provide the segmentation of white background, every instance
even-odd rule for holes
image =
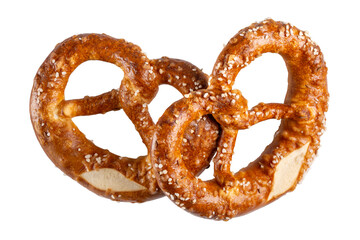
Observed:
[[[360,39],[357,1],[206,1],[202,2],[192,1],[104,1],[3,1],[0,6],[1,123],[0,188],[0,239],[118,239],[122,238],[191,239],[310,239],[330,237],[345,239],[359,239],[359,171],[360,167],[359,146],[359,112],[358,108]],[[66,176],[48,159],[37,141],[31,125],[28,107],[33,79],[39,67],[58,42],[78,33],[104,33],[117,38],[123,38],[140,46],[150,59],[165,56],[184,59],[193,63],[209,74],[219,53],[228,40],[242,28],[268,17],[288,22],[303,30],[307,30],[314,41],[322,48],[329,71],[328,78],[330,97],[327,127],[318,156],[304,180],[294,192],[263,208],[247,215],[224,222],[202,219],[183,211],[166,198],[139,204],[119,203],[97,196]],[[98,145],[120,155],[133,157],[147,153],[140,138],[123,112],[119,111],[97,116],[74,118],[75,122],[84,133]],[[249,101],[249,107],[259,102],[282,102],[287,86],[287,72],[281,57],[266,53],[240,72],[235,85]],[[70,79],[66,93],[67,99],[99,94],[119,86],[122,75],[120,68],[101,62],[87,62],[76,69]],[[270,141],[279,123],[275,120],[259,124],[250,129],[239,133],[233,164],[234,171],[256,158]],[[182,96],[172,88],[162,85],[158,95],[149,107],[155,121],[171,103]],[[211,178],[212,172],[211,167],[202,178]]]

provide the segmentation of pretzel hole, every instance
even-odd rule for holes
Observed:
[[[85,96],[95,96],[109,91],[113,89],[118,89],[124,76],[122,69],[115,65],[107,62],[96,60],[91,60],[83,63],[78,66],[71,74],[67,85],[65,91],[65,98],[66,100],[82,98]]]
[[[158,120],[169,106],[183,97],[181,93],[173,87],[169,85],[159,85],[159,90],[157,94],[153,100],[151,102],[148,107],[148,109],[154,123],[156,124]]]
[[[251,162],[257,159],[269,144],[273,141],[274,135],[279,128],[281,121],[272,119],[272,120],[263,121],[245,130],[240,130],[238,133],[235,145],[234,152],[230,169],[234,173],[247,166]]]
[[[288,84],[287,81],[288,74],[285,62],[279,54],[267,53],[257,58],[247,66],[240,71],[236,78],[233,89],[239,89],[247,100],[249,109],[261,102],[268,103],[283,103],[285,98]]]
[[[268,103],[283,103],[286,95],[288,83],[287,82],[288,74],[285,62],[279,54],[267,53],[257,58],[253,62],[240,71],[237,77],[233,88],[239,89],[248,101],[248,108],[250,109],[261,102]],[[278,129],[281,121],[275,120],[266,120],[268,121],[261,122],[245,130],[239,131],[238,133],[234,150],[234,154],[232,158],[231,171],[236,172],[245,167],[251,162],[258,158],[262,152],[272,141],[275,133]]]
[[[115,154],[125,157],[136,158],[140,156],[147,155],[147,150],[133,124],[124,112],[121,110],[119,111],[112,111],[105,114],[101,114],[90,116],[92,117],[86,116],[77,117],[72,119],[77,126],[86,136],[90,140],[99,147],[106,149]]]
[[[201,175],[197,178],[199,178],[203,181],[205,181],[210,180],[214,178],[214,164],[212,160],[210,163],[210,166],[201,173]]]
[[[245,167],[251,162],[257,159],[265,149],[273,140],[274,135],[278,129],[280,125],[280,121],[276,120],[269,120],[257,124],[253,126],[248,129],[239,131],[236,139],[235,146],[233,152],[231,164],[230,168],[233,173],[237,172],[241,169]],[[210,163],[210,167],[201,174],[199,178],[204,181],[209,180],[214,178],[214,164],[212,160]],[[228,151],[231,151],[222,145],[221,147]]]
[[[112,111],[105,114],[100,114],[88,116],[73,117],[72,120],[88,139],[93,141],[95,145],[108,150],[120,156],[136,158],[139,156],[147,154],[147,150],[131,121],[121,109],[120,111]],[[82,63],[70,76],[68,84],[65,90],[65,99],[69,100],[72,99],[82,98],[87,95],[90,96],[96,96],[114,89],[118,89],[124,76],[123,70],[115,65],[106,62],[95,60]]]

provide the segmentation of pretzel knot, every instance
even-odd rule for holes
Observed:
[[[71,120],[72,117],[93,115],[110,111],[123,109],[134,124],[148,150],[150,150],[151,139],[154,131],[155,125],[148,111],[148,106],[157,93],[159,84],[169,84],[184,94],[207,87],[208,76],[192,64],[181,60],[166,58],[149,60],[139,47],[126,41],[113,38],[106,35],[90,34],[84,34],[72,37],[57,45],[40,67],[35,78],[31,95],[30,108],[31,119],[37,137],[45,152],[59,169],[95,193],[114,200],[123,201],[141,202],[161,196],[155,177],[154,172],[149,156],[141,156],[136,159],[121,157],[97,146],[84,135]],[[89,60],[100,60],[114,64],[122,69],[124,73],[124,78],[119,89],[113,90],[98,96],[88,97],[81,99],[65,100],[64,91],[70,74],[82,63]],[[211,117],[205,116],[201,120],[190,123],[184,135],[188,141],[181,142],[183,159],[187,168],[195,175],[199,173],[208,166],[216,147],[216,140],[218,136],[218,125]]]
[[[172,105],[159,120],[153,139],[151,158],[156,168],[156,177],[161,188],[172,201],[180,207],[203,217],[225,220],[244,214],[267,204],[294,189],[311,163],[318,149],[325,122],[324,114],[327,110],[328,95],[326,78],[327,70],[320,48],[302,31],[291,25],[269,19],[262,22],[253,24],[237,33],[228,43],[218,57],[210,77],[210,84],[207,89],[194,92]],[[246,98],[237,90],[232,90],[232,86],[239,71],[256,58],[267,52],[277,53],[282,56],[286,63],[289,74],[288,79],[288,89],[284,103],[261,103],[248,110]],[[185,165],[181,152],[182,137],[189,123],[211,113],[221,126],[221,134],[214,159],[214,180],[203,181],[192,174]],[[258,158],[246,167],[233,174],[230,169],[233,151],[238,130],[246,129],[253,125],[269,119],[281,119],[281,124],[272,141]]]

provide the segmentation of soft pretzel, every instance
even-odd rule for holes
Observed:
[[[90,115],[116,110],[123,109],[133,122],[148,150],[150,149],[151,137],[155,126],[148,111],[148,105],[156,95],[160,84],[169,84],[175,87],[183,94],[187,94],[191,91],[207,87],[208,76],[192,64],[181,60],[166,58],[154,60],[149,60],[138,46],[106,35],[90,34],[85,34],[72,37],[57,45],[41,66],[36,75],[31,95],[30,108],[31,120],[37,137],[42,147],[53,163],[65,173],[95,193],[114,200],[121,201],[143,202],[162,195],[158,188],[149,156],[141,156],[136,159],[118,156],[105,149],[98,147],[83,134],[72,121],[71,117]],[[64,91],[70,74],[82,63],[89,60],[100,60],[114,64],[123,70],[124,76],[120,90],[114,90],[97,96],[71,100],[64,100]],[[205,117],[198,121],[191,123],[185,133],[189,141],[182,143],[184,160],[188,168],[196,175],[208,166],[215,150],[218,133],[218,124],[210,117]]]
[[[325,118],[324,113],[328,109],[327,70],[324,59],[319,47],[302,31],[292,25],[268,19],[262,22],[253,24],[237,33],[223,49],[214,66],[208,89],[191,93],[172,105],[159,120],[153,139],[151,155],[159,185],[168,197],[178,206],[192,213],[203,217],[224,220],[247,213],[271,202],[295,188],[310,165],[319,147],[320,137],[324,130]],[[256,58],[267,52],[278,53],[284,58],[288,71],[288,89],[284,103],[261,103],[248,111],[247,101],[239,90],[232,90],[232,86],[239,71]],[[185,130],[190,122],[211,113],[220,124],[222,130],[214,160],[214,180],[203,181],[192,174],[185,165],[181,153],[181,145]],[[238,130],[245,129],[266,119],[282,119],[279,129],[275,134],[274,139],[257,159],[236,173],[230,171],[231,160]]]

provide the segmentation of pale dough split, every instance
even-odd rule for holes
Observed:
[[[110,189],[110,190],[115,192],[136,191],[145,190],[147,189],[143,186],[127,178],[122,174],[115,169],[107,168],[103,168],[91,171],[81,174],[81,177],[94,187],[98,189],[106,191]]]
[[[278,196],[287,191],[294,185],[299,173],[309,146],[310,141],[300,148],[292,152],[282,159],[277,166],[275,171],[272,189],[268,197],[268,201]]]

